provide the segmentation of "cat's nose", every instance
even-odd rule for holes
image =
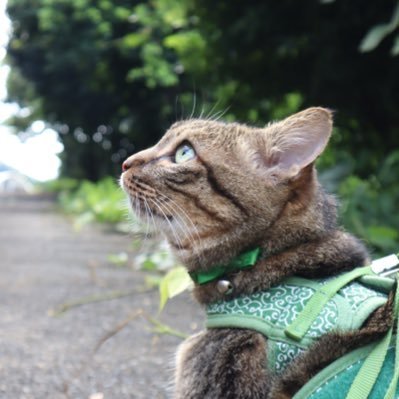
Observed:
[[[125,160],[122,165],[122,171],[125,172],[131,168],[135,166],[139,166],[144,164],[145,162],[145,158],[144,160],[141,156],[133,155]]]
[[[130,167],[130,163],[128,158],[127,160],[124,161],[122,165],[122,170],[123,172],[127,171]]]

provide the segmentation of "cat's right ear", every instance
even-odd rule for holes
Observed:
[[[332,129],[332,112],[328,109],[317,107],[313,107],[293,115],[281,121],[269,125],[265,128],[257,132],[244,143],[243,142],[244,155],[255,168],[260,173],[266,177],[268,181],[275,182],[288,179],[295,178],[302,170],[315,161],[318,156],[323,152],[330,138]]]

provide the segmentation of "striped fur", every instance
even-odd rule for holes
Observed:
[[[332,112],[322,108],[310,108],[279,122],[270,124],[264,128],[255,128],[242,124],[193,119],[175,123],[155,146],[131,156],[125,161],[121,184],[130,197],[133,210],[140,216],[152,220],[165,235],[177,257],[184,263],[189,271],[205,270],[214,264],[225,263],[242,251],[259,245],[268,256],[260,259],[254,268],[228,276],[234,287],[233,296],[266,289],[287,276],[295,274],[309,277],[326,276],[362,265],[368,261],[367,252],[358,240],[337,226],[335,198],[325,193],[318,182],[314,162],[324,149],[330,137],[332,126]],[[375,314],[357,334],[328,336],[317,345],[317,352],[310,350],[293,364],[281,378],[272,375],[265,367],[267,354],[265,338],[256,332],[230,329],[205,331],[183,343],[177,353],[175,399],[258,398],[289,398],[318,370],[352,348],[373,340],[389,327],[392,304],[388,303]],[[222,295],[216,290],[215,281],[195,288],[194,295],[200,303],[205,304],[221,299]],[[186,142],[195,149],[195,157],[183,163],[175,163],[175,150]]]

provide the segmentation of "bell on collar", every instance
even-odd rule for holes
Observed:
[[[226,280],[219,280],[216,285],[216,287],[219,293],[226,295],[228,295],[232,293],[234,289],[233,285],[230,281]]]

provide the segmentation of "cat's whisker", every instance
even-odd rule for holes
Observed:
[[[183,121],[184,119],[184,108],[183,101],[180,101],[180,108],[181,112],[180,121]]]
[[[200,243],[201,239],[198,230],[197,226],[194,224],[190,217],[182,207],[173,200],[164,194],[160,193],[157,194],[161,196],[167,200],[172,207],[172,205],[178,210],[177,214],[182,218],[182,217],[179,213],[180,212],[187,220],[190,224],[196,236]],[[189,228],[187,225],[186,223],[187,228]]]
[[[181,239],[179,238],[175,228],[172,224],[163,210],[157,203],[154,199],[150,198],[149,200],[154,204],[164,217],[165,220],[168,224],[171,230],[173,235],[176,240],[176,244],[181,248],[182,246]]]
[[[146,198],[144,198],[144,203],[143,201],[146,211],[145,213],[146,217],[146,227],[145,238],[148,239],[150,231],[150,215],[152,215],[151,209],[150,208],[147,202]]]
[[[178,212],[176,212],[176,209],[172,207],[172,204],[160,203],[158,200],[157,202],[160,207],[164,206],[165,210],[172,214],[175,219],[178,226],[188,241],[192,246],[195,242],[195,240],[189,229],[188,225]]]
[[[138,193],[136,193],[135,196],[134,200],[135,202],[135,212],[138,216],[141,221],[142,218],[141,212],[140,207],[140,205],[139,207],[140,203]]]
[[[175,222],[182,234],[181,247],[187,249],[188,245],[189,245],[191,249],[195,248],[195,240],[189,229],[187,224],[183,218],[175,211],[177,210],[170,205],[172,204],[168,204],[158,202],[158,205],[174,217]]]
[[[192,231],[187,223],[187,219],[193,226],[193,224],[191,220],[184,217],[178,212],[176,212],[176,217],[180,220],[183,225],[182,229],[193,247],[195,247],[194,243],[197,241],[199,245],[201,241],[197,228],[196,230],[196,227],[194,231]],[[176,210],[176,209],[175,207],[174,209],[172,204],[168,204],[168,205],[172,210]]]
[[[217,112],[212,118],[212,120],[216,122],[217,121],[223,117],[229,110],[231,107],[232,106],[227,106],[225,110]]]
[[[176,230],[175,228],[176,235],[179,235],[180,242],[180,246],[183,247],[184,242],[184,238],[188,239],[188,240],[191,244],[191,239],[186,230],[184,224],[182,225],[179,220],[177,215],[171,209],[167,207],[163,204],[156,200],[153,200],[154,204],[156,202],[159,208],[160,209],[164,210],[164,214],[168,213],[173,217],[176,224]],[[183,235],[183,240],[181,237],[180,239],[180,234],[178,234],[178,232],[177,227],[180,230]]]
[[[210,116],[208,120],[214,121],[218,120],[216,119],[219,118],[223,111],[222,110],[218,110],[220,111],[216,111],[213,115]]]
[[[177,108],[179,97],[180,96],[176,95],[175,102],[175,118],[176,122],[178,120],[177,113]]]
[[[196,248],[202,248],[201,236],[199,234],[197,226],[195,225],[190,217],[182,207],[169,197],[162,193],[157,194],[168,201],[168,205],[175,211],[175,215],[179,217],[186,227],[188,233],[192,239],[191,241],[193,250]],[[201,252],[198,250],[200,262],[202,262],[203,258]],[[183,217],[187,220],[192,227],[191,230],[183,218]],[[197,240],[198,244],[194,245]]]
[[[139,253],[140,252],[144,245],[144,240],[141,239],[143,234],[142,229],[142,218],[139,206],[138,194],[136,193],[135,192],[134,196],[130,196],[130,204],[131,212],[132,214],[130,219],[132,220],[132,230],[136,224],[138,231],[138,233],[136,229],[136,235],[140,235],[139,245],[137,249]]]
[[[220,100],[218,100],[212,107],[208,113],[205,117],[205,118],[203,119],[208,120],[212,119],[212,114],[217,107],[220,102]]]
[[[153,231],[156,231],[156,224],[154,219],[154,215],[153,215],[154,213],[150,206],[149,205],[146,199],[145,198],[146,206],[147,208],[151,219],[152,225],[154,229]],[[150,230],[151,232],[151,229]]]
[[[192,119],[194,115],[196,108],[196,96],[195,89],[194,87],[193,98],[193,104],[191,113],[189,119]]]
[[[125,215],[125,221],[130,227],[130,229],[133,233],[133,231],[137,231],[136,227],[139,228],[140,224],[138,216],[136,212],[135,211],[135,201],[132,197],[128,196],[126,196],[126,197],[122,202],[124,203]],[[140,239],[140,248],[141,250],[142,243]]]
[[[161,196],[163,198],[171,204],[173,204],[188,220],[196,232],[197,230],[198,232],[197,228],[189,216],[183,208],[172,199],[166,195],[158,192],[157,195]]]
[[[201,112],[198,118],[201,119],[202,119],[203,115],[205,111],[204,104],[201,109]]]

